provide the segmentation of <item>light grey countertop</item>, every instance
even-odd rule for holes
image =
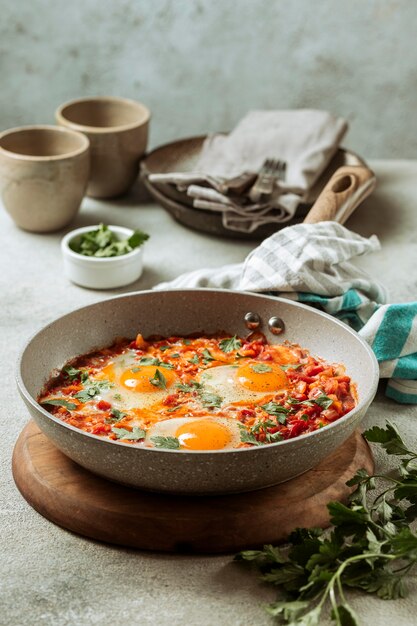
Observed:
[[[0,624],[6,626],[29,625],[73,626],[138,624],[228,626],[267,625],[273,622],[263,610],[261,604],[274,598],[274,592],[257,584],[255,575],[231,563],[232,555],[208,557],[147,553],[100,544],[72,534],[52,524],[30,508],[17,491],[11,473],[11,458],[14,442],[29,417],[14,384],[14,371],[18,352],[31,334],[53,319],[73,309],[122,292],[150,288],[159,282],[169,280],[188,270],[242,261],[256,242],[219,239],[187,229],[178,224],[162,209],[148,200],[138,186],[127,198],[112,202],[100,202],[85,198],[78,217],[69,229],[100,222],[141,228],[152,235],[145,249],[145,270],[141,279],[127,289],[108,291],[90,291],[69,283],[63,275],[59,242],[63,233],[37,235],[18,230],[4,210],[0,210],[0,316],[1,376],[0,406],[2,433],[0,440],[1,481],[0,486]],[[360,260],[360,265],[388,286],[392,302],[417,300],[417,161],[373,161],[379,184],[376,190],[346,223],[349,228],[365,236],[376,233],[382,242],[382,250]],[[363,624],[407,626],[413,623],[417,609],[415,578],[408,599],[388,602],[364,595],[355,597],[354,606],[363,618]],[[365,419],[365,426],[390,419],[397,424],[409,443],[417,447],[417,407],[400,405],[388,400],[379,392]]]

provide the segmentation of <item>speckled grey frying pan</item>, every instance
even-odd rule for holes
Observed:
[[[30,413],[38,425],[57,447],[76,462],[95,473],[111,480],[148,490],[184,494],[221,494],[254,490],[288,480],[316,465],[347,438],[359,424],[375,394],[378,380],[378,366],[372,350],[356,333],[334,318],[304,305],[287,300],[260,295],[220,290],[172,290],[140,292],[117,297],[76,310],[58,319],[41,330],[26,345],[19,361],[17,379],[19,390]],[[135,337],[139,331],[144,335],[186,335],[197,332],[208,333],[224,330],[233,334],[244,335],[249,332],[245,320],[247,313],[257,314],[261,322],[261,329],[272,343],[287,340],[297,343],[329,361],[344,363],[358,390],[359,402],[353,411],[332,424],[312,433],[297,438],[260,447],[227,451],[201,451],[190,452],[149,448],[138,448],[126,443],[114,442],[79,430],[54,417],[37,404],[36,397],[52,372],[76,356],[110,344],[118,336]],[[277,316],[284,322],[285,330],[278,336],[271,332],[277,324]]]

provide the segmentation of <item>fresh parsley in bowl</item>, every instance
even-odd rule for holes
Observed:
[[[61,246],[64,262],[64,270],[67,277],[73,282],[81,286],[94,289],[110,289],[124,286],[136,281],[141,276],[143,269],[143,244],[150,236],[141,231],[113,225],[98,224],[100,225],[80,228],[70,232],[62,239]]]
[[[69,241],[69,247],[78,254],[90,257],[102,258],[120,256],[128,253],[142,245],[145,241],[149,239],[149,235],[140,230],[135,230],[127,239],[120,239],[117,233],[102,222],[97,229],[85,232],[83,232],[80,236]]]

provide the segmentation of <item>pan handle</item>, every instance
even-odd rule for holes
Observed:
[[[343,224],[359,204],[372,192],[375,187],[376,181],[375,174],[366,166],[359,165],[357,166],[343,166],[336,170],[322,191],[305,218],[303,223],[316,223],[330,220]]]

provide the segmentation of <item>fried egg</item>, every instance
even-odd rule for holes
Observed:
[[[234,402],[258,400],[264,396],[288,388],[288,380],[285,373],[278,364],[271,362],[247,361],[238,366],[229,365],[209,368],[202,373],[200,377],[200,381],[205,390],[215,393],[222,398],[222,404],[229,404]]]
[[[236,448],[240,442],[240,432],[238,424],[232,419],[207,416],[202,417],[182,418],[173,418],[159,422],[150,427],[146,435],[145,444],[154,447],[158,447],[158,438],[175,438],[179,444],[179,449],[186,450],[215,450],[232,448]]]
[[[111,403],[113,407],[121,409],[148,408],[162,401],[169,393],[174,384],[179,380],[173,369],[168,369],[160,365],[142,365],[137,360],[127,359],[126,355],[121,355],[103,368],[95,378],[99,380],[108,380],[112,386],[107,390],[101,391],[100,398]]]

